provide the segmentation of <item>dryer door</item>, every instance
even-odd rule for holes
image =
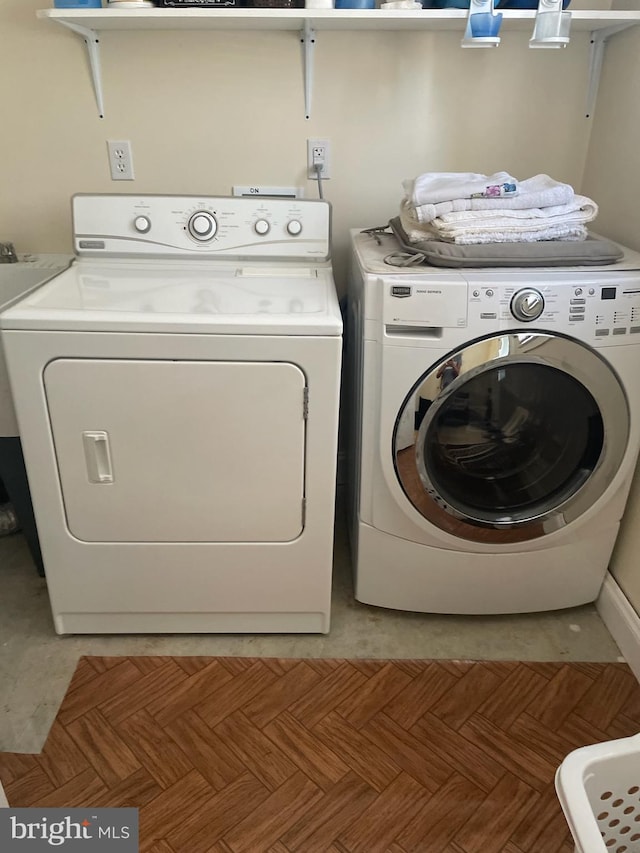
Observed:
[[[574,340],[562,336],[537,333],[512,333],[479,340],[450,354],[445,360],[427,370],[409,393],[399,413],[394,430],[394,465],[400,484],[411,503],[426,519],[454,535],[474,541],[509,542],[535,539],[569,523],[590,508],[605,491],[618,470],[627,447],[629,431],[629,411],[625,394],[615,372],[595,351]]]
[[[44,370],[44,386],[69,533],[82,542],[285,542],[300,536],[304,523],[306,419],[304,374],[296,364],[281,362],[264,362],[62,359],[51,361]]]

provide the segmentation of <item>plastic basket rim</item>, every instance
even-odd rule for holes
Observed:
[[[599,827],[584,784],[584,776],[593,762],[636,754],[640,755],[640,733],[632,736],[578,748],[567,755],[556,772],[555,781],[556,792],[575,842],[588,851],[608,851],[602,839]]]

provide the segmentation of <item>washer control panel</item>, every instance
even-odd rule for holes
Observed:
[[[503,283],[469,283],[469,321],[477,330],[486,325],[487,331],[514,325],[514,321],[538,328],[547,328],[584,338],[602,339],[640,334],[640,271],[617,274],[579,277],[576,273],[565,274],[565,280],[559,284],[549,284],[548,280],[517,283],[507,285]]]
[[[434,270],[427,275],[396,275],[380,278],[381,310],[385,330],[398,340],[403,335],[420,334],[423,339],[439,340],[444,329],[461,329],[467,338],[508,330],[546,329],[605,346],[630,342],[637,334],[640,343],[640,270],[586,274],[566,271],[550,274],[536,272],[493,275]],[[369,310],[375,312],[376,300],[368,299]]]
[[[72,199],[75,250],[81,256],[136,256],[177,257],[194,256],[257,259],[299,259],[328,260],[330,256],[331,207],[327,201],[319,200],[266,198],[134,195],[101,195],[79,194]]]

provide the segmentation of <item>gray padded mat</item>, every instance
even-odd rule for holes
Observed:
[[[591,266],[612,264],[621,260],[624,253],[618,245],[608,239],[588,237],[586,241],[544,241],[529,243],[498,243],[463,246],[436,240],[427,240],[416,243],[410,243],[398,216],[389,220],[389,225],[404,251],[424,256],[423,263],[436,266],[457,268],[510,267]]]

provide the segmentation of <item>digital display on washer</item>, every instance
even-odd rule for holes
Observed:
[[[601,290],[601,300],[612,300],[616,298],[616,287],[602,287]]]

